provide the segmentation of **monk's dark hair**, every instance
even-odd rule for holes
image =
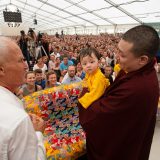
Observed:
[[[90,47],[86,48],[81,49],[81,50],[79,54],[79,60],[81,61],[84,57],[88,56],[93,57],[90,55],[94,54],[97,58],[99,61],[101,57],[101,56],[98,51],[94,48]]]
[[[128,42],[133,43],[133,46],[131,50],[135,56],[139,57],[143,55],[147,55],[149,58],[153,58],[156,54],[158,50],[159,44],[159,38],[158,34],[155,29],[150,26],[144,25],[140,25],[133,28],[132,28],[125,33],[122,37],[122,39]]]

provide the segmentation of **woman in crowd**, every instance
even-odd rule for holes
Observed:
[[[48,70],[54,70],[55,66],[55,56],[54,52],[50,54],[50,59],[48,65]]]
[[[37,69],[41,69],[43,73],[43,76],[48,69],[47,66],[43,61],[42,57],[39,55],[37,58],[37,63],[34,65],[33,70],[33,71]]]
[[[77,66],[76,70],[77,68],[76,76],[80,77],[82,79],[86,78],[85,77],[85,72],[84,72],[81,64],[80,61],[77,65]]]
[[[42,89],[41,86],[35,84],[36,79],[35,78],[35,73],[32,71],[28,71],[30,72],[27,72],[25,77],[26,79],[26,84],[23,85],[21,89],[22,93],[21,91],[23,97],[35,92],[41,90]]]
[[[60,66],[61,60],[60,62],[60,57],[55,57],[55,68],[53,69],[57,76],[57,80],[59,81],[61,74],[60,70]]]
[[[55,72],[53,71],[49,71],[46,75],[46,82],[47,80],[46,88],[56,87],[57,86],[61,85],[61,83],[57,82],[57,76]]]

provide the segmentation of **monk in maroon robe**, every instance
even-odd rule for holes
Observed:
[[[156,119],[156,114],[158,103],[159,93],[157,76],[154,67],[155,62],[154,57],[158,49],[159,41],[158,34],[153,28],[143,25],[131,29],[124,34],[118,45],[120,51],[119,56],[121,69],[113,84],[109,87],[101,98],[93,103],[88,109],[83,108],[79,103],[79,114],[80,122],[86,134],[87,155],[89,160],[148,160],[153,137]],[[85,89],[82,94],[82,96],[85,92]]]

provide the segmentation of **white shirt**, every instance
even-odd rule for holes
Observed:
[[[48,66],[48,70],[53,70],[55,67],[55,62],[54,62],[51,60],[50,59]]]
[[[0,86],[0,160],[46,160],[45,151],[43,143],[43,136],[41,132],[36,132],[35,131],[33,127],[32,123],[28,115],[24,110],[22,102],[11,92],[7,89]]]
[[[68,73],[68,71],[63,78],[63,79],[61,83],[64,84],[69,84],[82,81],[82,79],[75,75],[75,76],[71,78]]]
[[[45,71],[47,71],[47,65],[45,63],[42,68],[39,68],[36,63],[33,68],[33,71],[37,69],[41,69],[44,75]]]

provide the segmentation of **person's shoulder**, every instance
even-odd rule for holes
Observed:
[[[157,77],[156,74],[154,75],[151,73],[145,74],[141,73],[143,74],[136,74],[129,79],[130,81],[131,86],[134,87],[131,89],[136,89],[139,93],[145,91],[147,94],[148,90],[150,93],[153,88],[156,89],[155,87],[157,87],[158,83]]]
[[[51,64],[54,62],[51,60],[50,59],[48,63]]]
[[[70,77],[67,75],[66,74],[61,83],[64,84],[68,84],[70,80]]]
[[[48,65],[44,64],[44,67],[47,68],[47,66]]]
[[[34,67],[38,67],[38,65],[36,64],[34,64]]]
[[[36,63],[35,65],[34,63],[33,70],[38,69],[39,69],[39,68]]]
[[[64,67],[64,63],[62,61],[60,64],[60,68],[63,68]]]
[[[76,76],[75,77],[78,81],[82,81],[82,79],[80,77]]]
[[[28,119],[28,115],[27,114],[24,110],[23,108],[20,108],[14,105],[10,104],[7,104],[7,102],[5,108],[1,109],[0,118],[0,126],[1,126],[5,125],[3,126],[7,129],[5,130],[10,130],[10,131],[15,128],[23,121]]]
[[[44,79],[40,82],[43,84],[47,83],[46,82],[46,80]]]
[[[60,65],[64,65],[64,62],[62,61],[61,60]]]
[[[73,65],[74,64],[72,60],[68,60],[69,65]]]

